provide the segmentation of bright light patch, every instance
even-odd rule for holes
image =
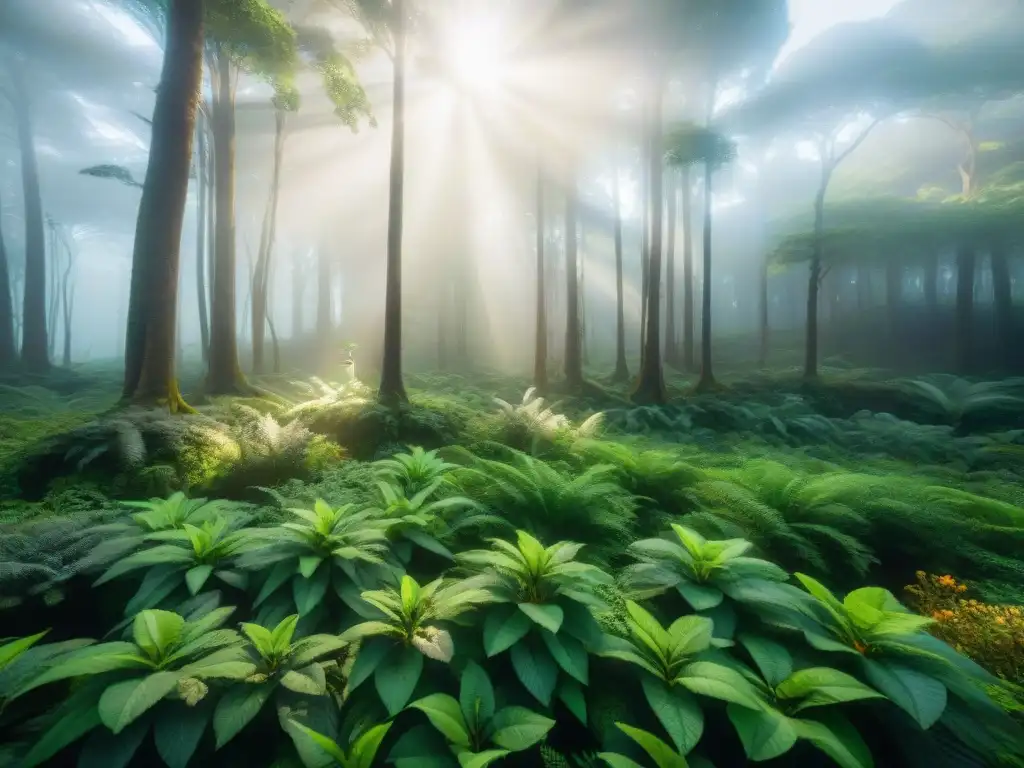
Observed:
[[[123,38],[129,46],[150,48],[157,47],[157,42],[137,23],[126,13],[103,3],[92,4],[91,9],[109,23]]]
[[[462,87],[478,91],[493,87],[501,78],[500,38],[498,25],[495,19],[484,17],[470,18],[453,29],[451,55],[456,79]]]

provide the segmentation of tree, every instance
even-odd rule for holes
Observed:
[[[21,361],[28,372],[45,373],[50,366],[46,303],[46,241],[37,157],[34,139],[32,104],[23,61],[15,52],[4,58],[4,67],[8,74],[8,88],[0,87],[0,96],[5,96],[13,112],[20,158],[25,226],[25,248],[24,293],[22,303],[22,323]]]
[[[612,171],[612,199],[614,223],[614,230],[613,234],[615,254],[616,294],[616,363],[612,378],[612,382],[623,383],[630,379],[625,348],[624,287],[623,276],[623,239],[619,166],[616,164]]]
[[[12,299],[12,285],[8,259],[3,231],[2,201],[0,201],[0,370],[9,370],[13,368],[17,360],[17,347],[15,333],[14,307]]]
[[[534,371],[533,383],[538,392],[545,393],[548,385],[547,372],[547,324],[545,282],[545,252],[546,220],[544,206],[544,194],[545,182],[543,161],[538,158],[537,167],[535,200],[536,204],[536,279],[535,338]]]
[[[712,180],[714,171],[734,159],[736,152],[735,144],[715,131],[702,126],[687,124],[675,128],[670,134],[667,144],[666,160],[670,166],[686,168],[698,164],[703,165],[704,173],[703,275],[701,327],[701,371],[697,391],[707,391],[715,386],[712,365],[712,340],[711,336],[712,320]]]
[[[127,335],[124,398],[136,404],[165,405],[172,413],[188,409],[179,392],[175,375],[175,341],[178,275],[182,224],[187,194],[196,112],[202,76],[203,35],[203,0],[172,0],[168,15],[165,55],[153,118],[153,128],[149,160],[138,213],[133,263],[131,306],[137,307],[134,316],[130,315]]]

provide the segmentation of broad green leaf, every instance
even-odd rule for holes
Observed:
[[[677,687],[670,688],[661,681],[649,676],[644,676],[641,680],[643,690],[649,705],[680,753],[686,754],[696,745],[702,736],[704,724],[703,713],[697,700],[687,691]]]
[[[272,633],[272,645],[277,652],[285,652],[291,645],[299,617],[296,613],[279,622]]]
[[[325,674],[321,666],[313,663],[302,670],[288,670],[281,678],[281,685],[290,690],[297,693],[318,696],[327,694]]]
[[[809,631],[804,631],[804,635],[809,644],[813,647],[819,650],[829,652],[838,652],[845,653],[857,656],[861,656],[860,652],[854,648],[833,638],[817,633]]]
[[[145,721],[138,721],[127,728],[121,733],[116,735],[107,730],[100,728],[94,729],[83,745],[77,764],[78,768],[125,768],[131,761],[149,730],[149,724]]]
[[[654,654],[663,660],[665,650],[671,646],[671,637],[652,615],[633,601],[626,601],[626,606],[629,617],[628,623],[631,633],[635,634]]]
[[[309,739],[318,747],[326,753],[340,766],[348,766],[348,760],[342,748],[332,739],[294,720],[289,720],[288,725],[296,731]]]
[[[642,765],[624,756],[614,753],[603,752],[596,755],[611,768],[644,768]]]
[[[739,642],[747,650],[764,679],[773,688],[789,677],[792,672],[793,662],[791,654],[783,645],[767,638],[742,633],[738,638]]]
[[[213,724],[217,749],[223,747],[253,720],[263,707],[273,691],[273,686],[266,684],[249,684],[241,683],[230,687],[218,702],[213,717]]]
[[[658,768],[687,768],[687,763],[684,757],[676,752],[659,738],[641,729],[630,726],[620,722],[616,722],[617,727],[639,745],[651,758]]]
[[[470,729],[460,707],[460,703],[452,697],[445,694],[435,693],[413,702],[408,706],[419,710],[425,714],[435,728],[452,744],[466,747],[470,747]]]
[[[843,672],[830,668],[819,667],[798,670],[776,688],[776,694],[782,699],[802,699],[793,712],[807,708],[870,698],[885,698],[880,694],[855,678]]]
[[[519,609],[529,617],[533,622],[547,630],[553,634],[557,634],[564,620],[564,612],[560,606],[553,604],[545,604],[519,603]]]
[[[528,633],[533,624],[529,617],[514,606],[500,606],[488,613],[483,629],[483,640],[486,653],[488,657],[492,657],[512,647]]]
[[[788,752],[797,741],[797,732],[789,718],[771,708],[755,710],[730,704],[727,707],[728,716],[735,728],[747,755],[753,761],[758,762],[772,759]]]
[[[374,674],[375,687],[390,716],[395,716],[405,707],[414,691],[422,673],[424,661],[423,655],[412,647],[397,646],[377,669]]]
[[[685,616],[676,620],[668,629],[670,655],[674,656],[680,654],[687,656],[691,656],[708,649],[711,643],[713,632],[713,622],[706,617],[696,616]]]
[[[263,583],[254,603],[254,607],[258,607],[276,591],[280,587],[294,575],[295,571],[294,559],[276,564],[271,570]]]
[[[141,678],[136,678],[116,683],[107,688],[99,699],[98,709],[101,721],[116,735],[175,689],[181,676],[180,672],[156,672]]]
[[[600,646],[603,641],[603,633],[591,610],[585,605],[569,600],[564,600],[560,602],[565,615],[565,620],[561,631],[569,634],[583,642],[590,649],[595,649]]]
[[[478,730],[494,716],[495,708],[495,696],[493,687],[485,671],[473,661],[468,661],[462,672],[460,683],[460,705],[465,722],[471,726],[474,730]]]
[[[510,655],[512,665],[521,683],[536,699],[546,706],[550,705],[558,676],[558,667],[546,651],[541,649],[534,644],[518,643],[511,648]]]
[[[491,738],[494,744],[513,752],[525,750],[542,740],[554,725],[555,721],[522,707],[512,706],[499,710],[495,715],[491,724],[493,731]]]
[[[714,586],[698,584],[685,580],[679,582],[676,586],[678,592],[691,606],[694,610],[699,611],[710,609],[720,604],[724,600],[724,595],[721,590]]]
[[[873,760],[869,749],[858,732],[846,719],[829,712],[828,718],[822,717],[816,720],[798,719],[791,721],[799,738],[808,740],[838,764],[842,768],[872,768]]]
[[[213,566],[209,565],[198,565],[188,570],[185,575],[186,584],[191,595],[194,596],[200,592],[207,581],[213,570]]]
[[[587,708],[586,699],[582,687],[576,680],[569,678],[563,678],[558,685],[556,692],[557,697],[561,700],[573,715],[584,725],[588,725]]]
[[[243,622],[240,626],[241,631],[250,641],[259,653],[265,657],[273,656],[274,650],[273,636],[270,630],[257,624]]]
[[[567,673],[584,685],[589,684],[589,675],[588,654],[582,643],[568,634],[558,635],[553,634],[546,630],[541,630],[539,634],[558,665]]]
[[[157,718],[154,727],[155,742],[158,753],[168,768],[186,768],[196,749],[210,719],[212,709],[203,702],[191,708],[183,703],[170,707]]]
[[[296,668],[300,668],[334,653],[349,645],[341,636],[325,634],[306,637],[296,643],[292,649],[291,662]]]
[[[23,759],[22,768],[34,768],[45,763],[56,754],[101,724],[96,702],[104,686],[103,680],[93,679],[78,687],[54,713],[53,724],[39,739]]]
[[[357,737],[351,746],[351,755],[350,768],[369,768],[373,766],[376,754],[393,723],[388,722],[371,727]]]
[[[27,637],[22,638],[0,645],[0,671],[17,657],[27,650],[45,636],[49,630],[46,630],[37,634]]]
[[[217,651],[202,658],[198,661],[183,667],[181,671],[182,675],[207,679],[214,678],[219,679],[240,680],[248,677],[256,671],[256,666],[249,660],[249,656],[245,649],[240,647],[228,647]]]
[[[681,674],[674,682],[695,693],[729,702],[757,710],[763,706],[750,682],[735,670],[713,662],[694,662],[685,667]]]
[[[353,691],[374,673],[379,665],[395,646],[394,642],[382,637],[372,637],[363,641],[360,645],[349,676],[348,683],[349,690]]]
[[[298,565],[298,572],[303,578],[307,579],[311,578],[325,558],[315,555],[299,556]]]
[[[838,625],[843,625],[847,623],[845,617],[845,608],[825,586],[813,578],[801,573],[794,573],[796,577],[810,594],[826,609]]]
[[[16,692],[15,697],[23,695],[29,691],[48,683],[71,678],[97,675],[114,670],[147,669],[151,662],[138,655],[136,646],[132,643],[116,641],[98,645],[85,647],[74,651],[38,676],[32,679]]]
[[[320,569],[310,578],[297,577],[292,580],[293,597],[297,609],[300,616],[306,616],[316,608],[322,600],[329,584],[329,568]]]
[[[883,637],[903,635],[912,635],[920,632],[927,627],[935,623],[935,619],[908,613],[889,613],[871,629],[871,637]]]
[[[510,753],[506,750],[488,750],[480,753],[463,752],[458,755],[460,768],[485,768],[493,762],[504,757]]]
[[[152,609],[143,611],[137,615],[133,621],[133,641],[154,661],[161,659],[168,651],[181,637],[186,623],[183,617],[173,612]]]
[[[863,664],[867,678],[876,689],[913,717],[923,729],[930,728],[941,716],[947,705],[947,689],[939,680],[924,673],[902,665],[868,659],[864,659]]]

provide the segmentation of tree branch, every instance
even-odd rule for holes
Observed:
[[[831,160],[831,164],[833,168],[837,166],[847,157],[861,145],[874,128],[883,121],[886,117],[879,117],[872,121],[852,143],[838,155]],[[834,153],[834,142],[832,149]]]

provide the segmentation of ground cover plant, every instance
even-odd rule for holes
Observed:
[[[566,415],[533,404],[497,407],[484,394],[459,401],[434,379],[435,391],[414,396],[408,415],[365,432],[378,448],[363,460],[338,447],[313,466],[301,458],[277,461],[251,476],[241,451],[222,463],[223,442],[178,443],[161,454],[181,490],[137,502],[126,485],[83,464],[52,480],[39,502],[8,502],[13,521],[0,528],[0,612],[17,631],[0,646],[1,765],[242,766],[258,754],[269,765],[611,765],[733,765],[771,760],[796,765],[994,765],[1020,758],[1018,630],[1024,513],[1016,504],[1020,478],[994,455],[987,469],[916,466],[846,445],[825,457],[760,430],[754,398],[735,417],[716,416],[702,434],[655,429],[628,436],[591,401],[566,400]],[[377,407],[357,390],[325,393],[278,387],[275,403],[258,410],[248,401],[210,406],[201,426],[264,460],[297,437],[306,456],[322,430],[340,434],[339,407],[350,424]],[[428,447],[409,442],[436,413],[464,416]],[[25,463],[55,453],[46,437],[15,452]],[[68,507],[64,490],[80,479],[97,488]],[[961,578],[999,608],[958,599]],[[107,608],[84,623],[71,607],[83,599]],[[920,570],[954,576],[920,577],[919,590],[899,591]],[[932,445],[975,439],[944,432]],[[198,495],[217,488],[235,488],[231,498]],[[88,431],[71,433],[84,445],[96,445]],[[192,484],[194,466],[215,467]],[[728,415],[728,393],[711,410]],[[827,418],[802,405],[810,421]]]

